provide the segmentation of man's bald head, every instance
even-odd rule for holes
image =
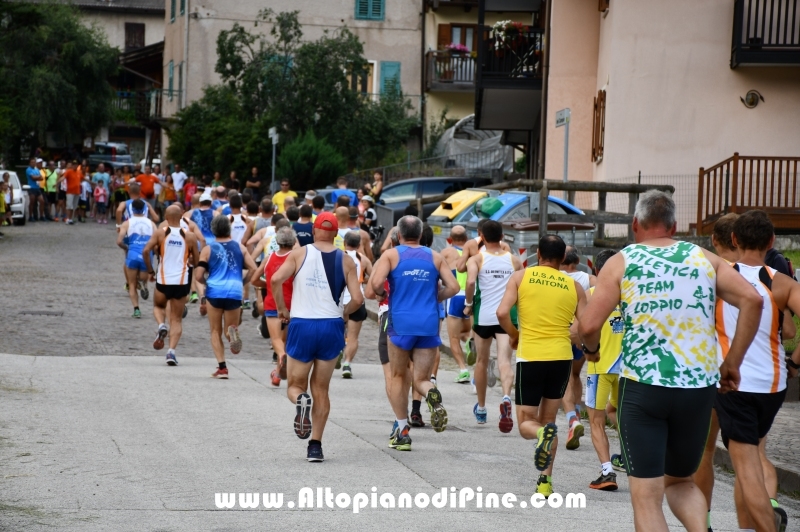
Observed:
[[[453,244],[463,244],[467,242],[467,235],[466,230],[462,225],[456,225],[451,228],[450,238]]]
[[[176,205],[170,205],[165,212],[165,217],[171,227],[178,227],[182,213],[180,207]]]
[[[196,193],[192,195],[191,202],[192,207],[194,208],[198,206],[200,202],[201,193]]]
[[[339,227],[343,228],[347,226],[349,222],[349,208],[340,206],[335,209],[334,213],[336,217]]]
[[[129,185],[128,189],[130,198],[135,199],[139,198],[140,194],[140,186],[138,183],[134,182]]]

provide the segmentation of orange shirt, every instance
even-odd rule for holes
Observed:
[[[81,193],[81,188],[82,174],[74,169],[66,169],[63,174],[65,178],[66,186],[66,194],[77,195]]]
[[[141,174],[134,180],[140,183],[140,191],[143,198],[148,199],[152,199],[154,196],[154,185],[159,182],[158,177],[152,174]]]

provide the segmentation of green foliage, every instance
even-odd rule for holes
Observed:
[[[112,88],[108,80],[117,72],[117,59],[119,51],[109,45],[102,30],[96,27],[87,28],[80,20],[75,7],[59,3],[32,4],[21,2],[0,2],[0,147],[8,156],[11,145],[18,145],[21,139],[43,142],[46,132],[53,132],[71,138],[95,134],[100,128],[109,124],[114,117]]]
[[[278,158],[277,165],[277,171],[281,178],[289,178],[292,183],[302,182],[309,188],[323,188],[333,182],[346,171],[346,163],[344,157],[324,139],[318,139],[310,129],[307,133],[301,134],[285,146]]]
[[[520,158],[516,160],[514,164],[515,172],[521,174],[525,174],[527,170],[527,154],[523,154]]]
[[[419,157],[422,159],[432,158],[441,155],[438,151],[438,144],[446,130],[454,126],[457,120],[446,117],[449,111],[449,107],[444,107],[437,116],[430,120],[426,127],[425,136],[425,147]]]
[[[179,113],[176,125],[171,128],[169,156],[195,170],[207,173],[232,169],[243,171],[250,165],[264,167],[271,162],[271,142],[267,134],[269,127],[277,127],[281,137],[280,152],[286,148],[288,142],[312,130],[339,154],[344,157],[346,168],[375,166],[404,143],[419,120],[410,115],[411,105],[397,88],[391,88],[377,100],[351,89],[351,77],[365,74],[368,64],[363,55],[363,44],[347,27],[325,32],[318,40],[304,41],[297,11],[277,13],[267,9],[260,12],[259,19],[271,28],[266,34],[252,33],[238,24],[218,35],[216,72],[221,76],[222,85],[207,89],[204,97]],[[217,157],[217,144],[236,146],[234,155],[227,149]],[[216,131],[215,135],[208,135],[195,129]],[[300,181],[295,186],[302,188],[311,184]],[[300,172],[310,178],[314,173]],[[224,105],[219,100],[224,93]]]

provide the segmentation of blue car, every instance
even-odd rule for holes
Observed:
[[[494,211],[488,218],[502,223],[518,220],[530,220],[531,215],[538,212],[539,193],[507,192],[493,198],[486,198],[486,200],[497,200],[503,204],[500,208]],[[548,214],[571,214],[584,215],[583,211],[563,199],[550,195],[548,199]],[[483,201],[478,201],[473,207],[473,214],[466,225],[469,237],[473,238],[477,237],[477,223],[483,216],[479,216],[480,209],[483,205]]]

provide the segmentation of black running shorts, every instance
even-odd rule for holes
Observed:
[[[714,407],[717,413],[724,446],[728,448],[729,440],[752,445],[758,445],[760,440],[766,436],[772,425],[775,417],[783,404],[786,394],[786,388],[782,391],[774,393],[731,392],[724,394],[717,394]]]
[[[388,339],[387,328],[388,312],[384,312],[379,319],[379,340],[378,344],[379,356],[381,364],[389,364],[388,345]]]
[[[189,295],[190,291],[190,284],[176,285],[163,285],[156,282],[156,290],[164,294],[167,300],[178,299],[182,299]]]
[[[495,338],[497,334],[507,334],[503,328],[499,325],[481,325],[475,324],[472,328],[473,331],[482,338],[485,339]]]
[[[367,313],[365,304],[362,304],[360,308],[348,316],[348,320],[356,322],[362,322],[367,319]]]
[[[533,406],[539,406],[542,398],[558,400],[562,399],[571,375],[572,360],[516,362],[515,401],[516,405]]]
[[[682,478],[688,477],[695,473],[701,461],[709,431],[711,412],[717,392],[716,385],[700,388],[671,388],[640,383],[626,378],[621,378],[619,388],[618,413],[619,430],[622,452],[629,476],[640,478],[657,478],[666,475]]]

